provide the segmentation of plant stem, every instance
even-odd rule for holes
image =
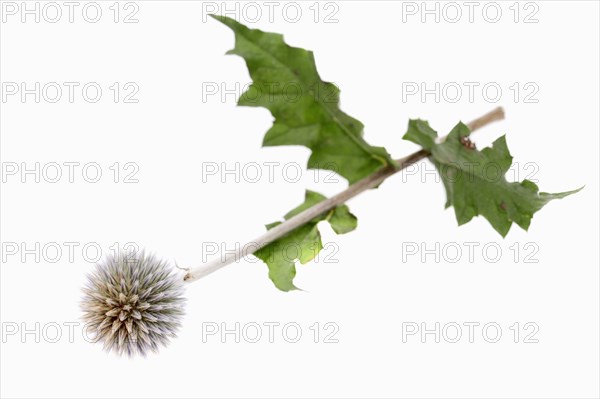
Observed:
[[[309,208],[269,230],[259,237],[245,245],[236,251],[197,267],[190,269],[184,277],[184,281],[189,282],[195,281],[240,259],[277,240],[297,228],[317,217],[367,190],[378,186],[386,179],[413,164],[427,157],[429,153],[423,149],[405,157],[397,160],[397,166],[387,166],[351,185],[345,190]],[[469,123],[468,127],[472,132],[495,121],[504,119],[504,110],[499,107]]]

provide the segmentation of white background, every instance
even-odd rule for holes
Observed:
[[[184,267],[202,263],[202,242],[242,243],[262,233],[264,224],[278,219],[301,201],[306,187],[331,195],[345,188],[345,181],[315,183],[311,172],[294,184],[277,169],[272,185],[265,174],[257,183],[213,176],[201,181],[205,163],[292,162],[305,166],[309,151],[299,147],[259,148],[272,119],[265,109],[235,107],[235,95],[202,97],[208,81],[231,88],[250,81],[242,59],[223,54],[233,46],[233,35],[226,27],[204,16],[201,1],[136,1],[138,23],[113,23],[112,2],[100,2],[103,14],[99,23],[86,23],[77,7],[72,24],[65,15],[56,23],[5,14],[1,29],[1,81],[28,83],[98,82],[104,90],[100,102],[88,103],[76,88],[73,104],[64,98],[55,103],[11,96],[1,103],[1,155],[3,164],[98,163],[104,172],[99,183],[87,183],[77,168],[73,184],[65,176],[57,183],[8,175],[2,187],[2,243],[24,243],[28,249],[53,243],[78,242],[73,260],[65,250],[57,262],[4,252],[1,270],[1,393],[3,397],[299,397],[303,396],[394,397],[599,397],[598,192],[599,26],[597,1],[520,3],[516,24],[513,2],[499,2],[502,16],[496,24],[485,20],[480,2],[471,24],[461,1],[462,20],[451,24],[452,14],[436,16],[404,15],[402,2],[338,2],[321,10],[316,23],[313,2],[300,3],[302,17],[296,24],[283,17],[280,3],[270,23],[267,8],[260,2],[263,17],[253,27],[284,33],[289,44],[314,50],[321,76],[342,88],[342,109],[365,123],[365,139],[399,157],[417,149],[401,139],[409,118],[423,117],[444,134],[460,119],[468,121],[502,104],[508,117],[474,136],[480,149],[505,132],[522,180],[532,171],[523,167],[529,161],[538,166],[534,176],[543,191],[556,192],[587,186],[579,194],[550,204],[536,215],[528,233],[515,226],[504,240],[481,218],[457,228],[452,210],[444,211],[445,192],[432,175],[394,176],[379,189],[352,200],[349,207],[360,218],[357,231],[337,237],[326,224],[322,229],[324,242],[338,244],[337,263],[315,262],[298,267],[297,283],[305,292],[279,293],[268,279],[266,265],[244,260],[188,287],[187,314],[179,337],[157,355],[136,359],[119,358],[84,340],[80,324],[71,343],[64,323],[80,322],[79,300],[86,273],[94,266],[82,257],[81,245],[96,242],[106,253],[113,244],[132,242]],[[403,82],[480,83],[473,102],[464,97],[458,102],[413,96],[403,101]],[[258,343],[236,342],[232,335],[202,337],[203,322],[232,327],[252,323],[279,322],[272,344],[265,335]],[[403,325],[424,323],[428,327],[480,322],[471,344],[466,326],[458,343],[431,335],[402,337]],[[406,249],[412,242],[431,248],[463,248],[462,258],[453,264],[448,256],[407,256]],[[138,184],[114,183],[110,164],[136,162]],[[113,102],[110,84],[136,82],[138,103]],[[516,100],[510,85],[535,83],[537,104]],[[303,334],[299,342],[290,344],[282,335],[281,325],[298,322]],[[504,90],[497,103],[485,100],[480,87],[493,81]],[[497,344],[481,333],[485,323],[498,323],[503,333]],[[324,343],[324,323],[337,324],[336,343]],[[502,250],[500,260],[494,263],[481,251],[486,243]],[[524,343],[527,321],[538,327],[534,343]],[[321,333],[316,344],[310,326],[320,322]],[[479,244],[470,262],[465,243]],[[324,23],[325,16],[334,11],[338,23]],[[535,10],[536,23],[524,23],[525,16]],[[520,323],[520,335],[515,343],[513,323]],[[55,326],[62,326],[57,343]]]

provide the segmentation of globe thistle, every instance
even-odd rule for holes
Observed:
[[[171,338],[175,337],[184,313],[183,280],[166,262],[161,261],[150,255],[120,253],[115,257],[110,257],[104,262],[96,265],[95,270],[89,274],[81,306],[84,313],[83,317],[88,331],[94,334],[96,342],[103,342],[105,350],[131,356],[137,353],[145,356],[149,350],[156,352],[160,346],[166,346]]]

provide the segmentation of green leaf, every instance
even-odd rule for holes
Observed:
[[[525,230],[529,228],[532,216],[551,200],[562,198],[577,192],[582,189],[554,194],[540,192],[536,184],[528,180],[520,182],[508,182],[505,176],[512,164],[512,157],[506,144],[505,136],[498,138],[491,146],[480,151],[469,145],[470,130],[464,123],[458,123],[442,143],[436,143],[437,133],[424,120],[411,120],[404,138],[420,145],[431,154],[431,158],[441,176],[447,195],[446,207],[453,206],[459,226],[468,222],[475,216],[481,215],[487,219],[498,233],[505,237],[513,222]]]
[[[296,274],[295,261],[305,264],[315,258],[322,248],[321,236],[317,226],[320,221],[328,220],[336,234],[343,234],[355,229],[357,225],[357,218],[350,213],[347,206],[342,205],[314,219],[254,253],[254,255],[266,263],[269,269],[269,277],[279,290],[288,291],[297,289],[292,282]],[[322,194],[307,190],[305,194],[305,202],[285,215],[284,219],[288,219],[308,208],[326,199]],[[281,223],[276,222],[266,226],[268,230]]]
[[[249,28],[228,17],[212,15],[214,18],[231,28],[235,34],[235,48],[227,53],[239,55],[244,58],[253,82],[240,98],[238,104],[245,106],[266,107],[275,118],[273,125],[264,137],[263,146],[300,145],[308,147],[312,152],[308,162],[308,169],[326,169],[334,171],[353,183],[383,167],[395,163],[384,148],[371,146],[363,138],[363,124],[340,110],[339,105],[339,90],[334,84],[322,81],[317,71],[313,53],[304,49],[292,47],[285,43],[282,35]]]

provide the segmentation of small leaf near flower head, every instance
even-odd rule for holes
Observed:
[[[254,255],[265,262],[269,269],[269,277],[278,289],[286,291],[299,289],[293,283],[296,273],[295,264],[297,260],[302,264],[306,264],[317,256],[323,247],[317,224],[321,221],[327,220],[337,234],[344,234],[355,229],[357,225],[357,219],[349,210],[347,206],[342,205],[324,214],[297,228],[281,238],[255,252]],[[290,218],[310,207],[326,199],[322,194],[307,190],[305,194],[305,202],[285,215],[285,220]],[[281,222],[276,222],[266,226],[269,230]]]

